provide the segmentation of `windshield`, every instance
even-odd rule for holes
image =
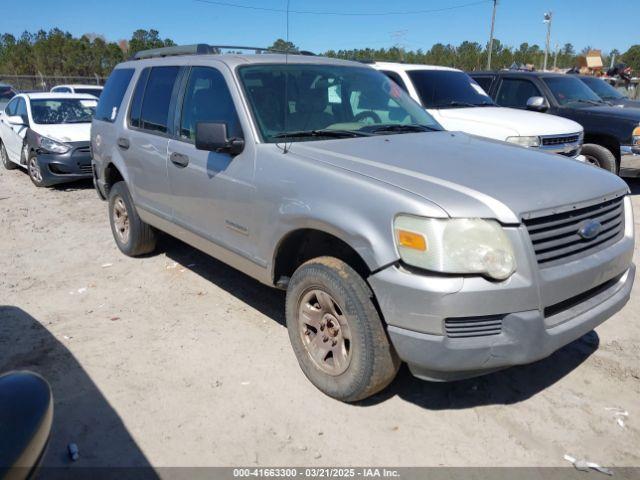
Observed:
[[[576,103],[599,104],[603,103],[602,99],[597,95],[593,91],[577,78],[569,76],[564,77],[547,77],[543,79],[546,84],[552,92],[559,104],[564,105],[572,103]]]
[[[370,68],[336,65],[267,64],[239,67],[239,76],[257,124],[265,141],[272,143],[282,142],[289,134],[293,134],[289,141],[304,141],[381,134],[396,134],[414,131],[442,130],[439,124],[398,86],[384,75]]]
[[[98,88],[74,88],[74,92],[80,94],[88,94],[93,95],[97,97],[99,97],[102,91],[102,89]]]
[[[90,123],[95,112],[97,104],[97,100],[89,99],[31,99],[31,112],[34,123],[39,124],[62,124],[85,123]]]
[[[603,80],[595,77],[581,77],[580,79],[592,90],[600,97],[605,100],[610,100],[623,99],[627,97],[617,90],[612,86]]]
[[[442,70],[410,70],[406,72],[411,79],[425,108],[452,108],[494,105],[494,103],[477,82],[463,72]]]

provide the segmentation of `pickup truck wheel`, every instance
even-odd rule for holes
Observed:
[[[138,215],[125,182],[121,181],[112,186],[109,193],[109,216],[112,232],[118,248],[126,255],[131,256],[138,256],[154,251],[156,244],[156,236],[152,227],[142,221]]]
[[[8,154],[4,145],[1,141],[0,144],[0,157],[3,165],[5,169],[10,170],[12,170],[18,168],[18,165],[13,162],[9,159]]]
[[[309,380],[324,393],[341,401],[352,402],[366,398],[382,390],[394,379],[401,363],[389,341],[379,315],[372,301],[373,294],[361,276],[345,263],[333,257],[319,257],[305,263],[295,271],[288,286],[286,298],[286,321],[292,347],[302,370]]]
[[[617,174],[616,158],[610,150],[600,145],[594,144],[584,144],[580,153],[585,156],[587,163],[604,169],[612,173]]]

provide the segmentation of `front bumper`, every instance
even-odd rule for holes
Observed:
[[[42,153],[38,154],[38,162],[42,176],[44,185],[49,186],[79,180],[92,178],[91,155],[88,142],[78,142],[73,144],[72,148],[66,154]]]
[[[517,272],[505,282],[493,282],[477,277],[461,277],[412,273],[401,266],[392,266],[375,273],[368,280],[387,324],[389,337],[400,358],[407,363],[415,376],[428,380],[449,381],[481,375],[499,369],[532,362],[543,358],[593,329],[623,307],[629,298],[635,275],[635,267],[632,261],[634,247],[633,220],[629,218],[625,235],[620,241],[597,253],[568,263],[540,269],[537,264],[527,237],[521,229],[505,229],[511,240],[519,262]]]

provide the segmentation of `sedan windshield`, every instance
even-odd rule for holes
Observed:
[[[559,104],[564,105],[572,103],[597,105],[605,102],[586,85],[577,78],[570,76],[560,76],[556,77],[550,77],[542,78],[552,92]]]
[[[275,64],[240,66],[239,74],[256,122],[264,140],[268,143],[309,141],[375,135],[386,135],[423,132],[442,129],[436,121],[398,86],[384,75],[370,68],[335,65]]]
[[[612,86],[603,80],[599,78],[595,77],[581,77],[580,79],[592,90],[601,98],[605,100],[614,100],[623,99],[628,98]]]
[[[33,121],[37,124],[62,124],[85,123],[90,123],[95,112],[97,104],[97,100],[91,99],[31,99],[31,110]]]
[[[452,108],[486,106],[495,106],[494,102],[476,82],[464,72],[444,70],[409,70],[407,73],[411,79],[425,108]]]

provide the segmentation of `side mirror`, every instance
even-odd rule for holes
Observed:
[[[13,116],[8,116],[7,120],[10,124],[18,126],[24,126],[28,125],[28,120],[19,115],[11,115]]]
[[[528,99],[525,107],[529,110],[540,112],[544,112],[548,110],[549,106],[545,98],[540,96],[533,96]]]
[[[200,122],[196,124],[196,132],[195,145],[198,150],[217,152],[226,152],[233,156],[237,155],[243,151],[245,143],[243,138],[227,138],[227,125],[223,123]]]

